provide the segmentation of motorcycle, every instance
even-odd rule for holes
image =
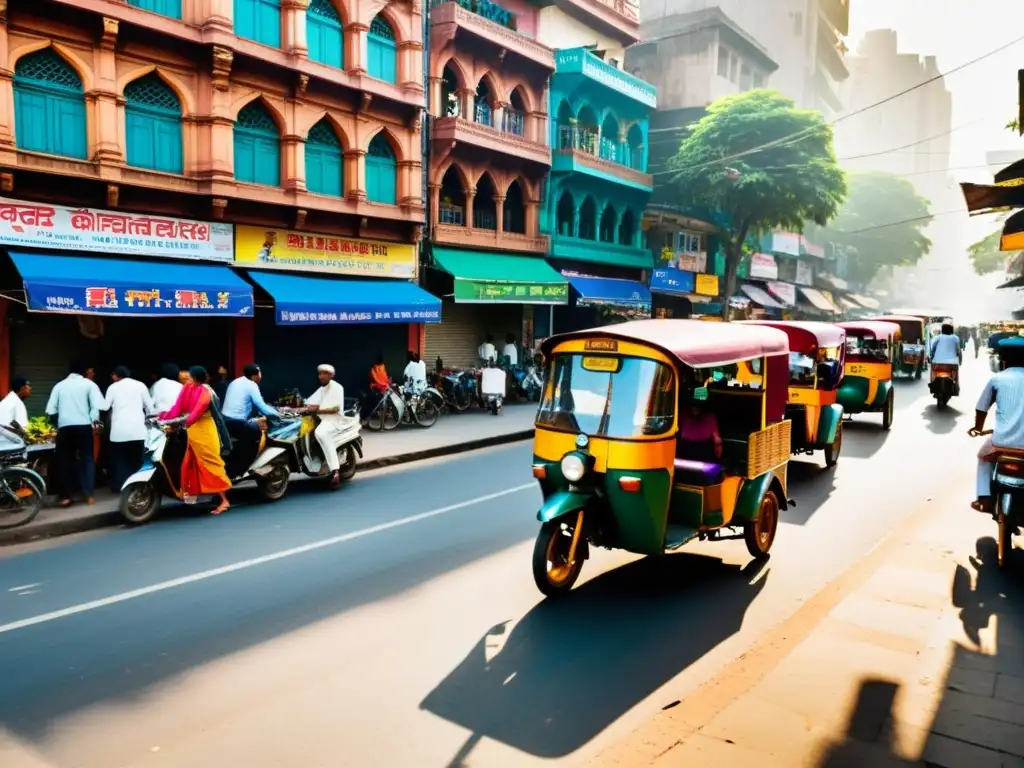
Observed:
[[[506,373],[503,369],[495,367],[488,367],[482,370],[481,383],[481,392],[484,399],[485,408],[494,415],[499,415],[503,409],[503,404],[506,388]]]
[[[129,524],[136,525],[150,522],[156,514],[164,496],[182,500],[192,504],[196,500],[184,497],[181,491],[181,466],[187,446],[187,437],[184,430],[185,416],[166,421],[148,419],[144,458],[141,468],[128,478],[122,487],[119,502],[119,511]],[[283,449],[267,449],[265,438],[261,438],[260,452],[248,467],[239,466],[233,459],[234,451],[225,456],[225,472],[234,484],[254,478],[259,494],[267,501],[277,500],[284,496],[288,488],[291,471]]]
[[[322,448],[314,433],[321,420],[315,414],[300,410],[286,411],[279,423],[268,429],[266,455],[268,461],[274,461],[278,456],[286,455],[289,472],[305,474],[309,477],[329,479],[331,474]],[[348,481],[354,476],[359,458],[363,457],[363,442],[360,434],[361,428],[357,402],[346,403],[343,426],[334,435],[333,443],[339,459],[341,482]]]
[[[992,494],[995,504],[993,516],[997,524],[997,563],[999,568],[1004,568],[1012,548],[1012,537],[1021,534],[1021,529],[1024,524],[1024,452],[995,448],[994,453]],[[986,430],[976,434],[982,436],[991,434],[992,430]]]
[[[456,412],[463,412],[469,409],[478,399],[476,377],[472,372],[464,371],[450,371],[439,374],[438,380],[445,407]]]
[[[0,530],[18,527],[27,524],[33,520],[39,512],[46,494],[46,483],[41,475],[23,464],[27,461],[26,444],[20,435],[4,427],[0,427]]]
[[[959,394],[959,383],[958,378],[959,366],[955,364],[937,364],[933,363],[931,367],[931,380],[929,386],[931,393],[936,398],[938,408],[945,408],[951,398]]]

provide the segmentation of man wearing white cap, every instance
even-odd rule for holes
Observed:
[[[336,487],[340,482],[340,464],[334,438],[337,432],[342,428],[344,404],[344,388],[334,380],[335,368],[328,364],[323,364],[318,367],[318,376],[321,386],[306,402],[307,406],[320,417],[320,422],[314,433],[325,455],[328,467],[332,474],[331,486]]]

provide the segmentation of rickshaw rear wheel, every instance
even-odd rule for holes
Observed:
[[[920,380],[922,376],[923,370],[923,366],[919,365],[916,370],[914,376],[915,380]]]
[[[778,498],[773,490],[768,490],[762,498],[757,517],[755,520],[744,523],[744,538],[748,551],[752,557],[758,558],[767,555],[774,541],[778,526],[780,505]]]
[[[840,455],[841,450],[843,433],[842,426],[842,421],[840,420],[836,427],[836,433],[833,442],[825,446],[824,453],[826,466],[831,468],[836,466]]]
[[[572,540],[573,530],[560,518],[543,524],[536,540],[532,560],[532,570],[536,585],[546,597],[560,597],[569,593],[579,577],[583,565],[582,548],[578,547],[575,563],[568,563],[568,557]]]
[[[894,394],[891,389],[886,400],[885,409],[883,413],[882,428],[887,431],[891,428],[894,416]]]

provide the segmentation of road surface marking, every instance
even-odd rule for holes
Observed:
[[[531,482],[436,509],[420,513],[337,536],[220,567],[173,579],[137,589],[9,623],[0,626],[0,634],[7,633],[171,589],[339,544],[376,533],[410,524],[529,489],[537,488],[536,482]]]
[[[8,592],[19,592],[25,590],[33,589],[37,587],[41,586],[41,583],[33,583],[31,584],[22,585],[14,587],[8,589]]]

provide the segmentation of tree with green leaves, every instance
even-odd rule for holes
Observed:
[[[719,99],[710,105],[705,116],[692,126],[670,164],[682,206],[705,206],[722,212],[731,224],[719,232],[726,257],[723,315],[727,313],[728,303],[736,289],[736,277],[747,236],[764,234],[778,228],[801,232],[808,220],[824,225],[838,210],[846,194],[846,183],[833,149],[833,130],[818,111],[798,109],[793,101],[774,90],[755,90]]]
[[[1017,251],[1009,252],[1000,250],[1002,232],[1001,228],[968,247],[968,255],[972,263],[975,273],[979,275],[986,275],[1006,270],[1009,273],[1020,274],[1024,268],[1024,251]]]
[[[848,254],[846,279],[860,286],[867,286],[882,267],[915,265],[931,249],[931,242],[922,232],[930,224],[929,201],[919,196],[910,182],[903,177],[883,172],[852,172],[847,175],[848,196],[834,219],[824,228],[809,227],[808,236],[815,242],[832,243],[837,250]]]

